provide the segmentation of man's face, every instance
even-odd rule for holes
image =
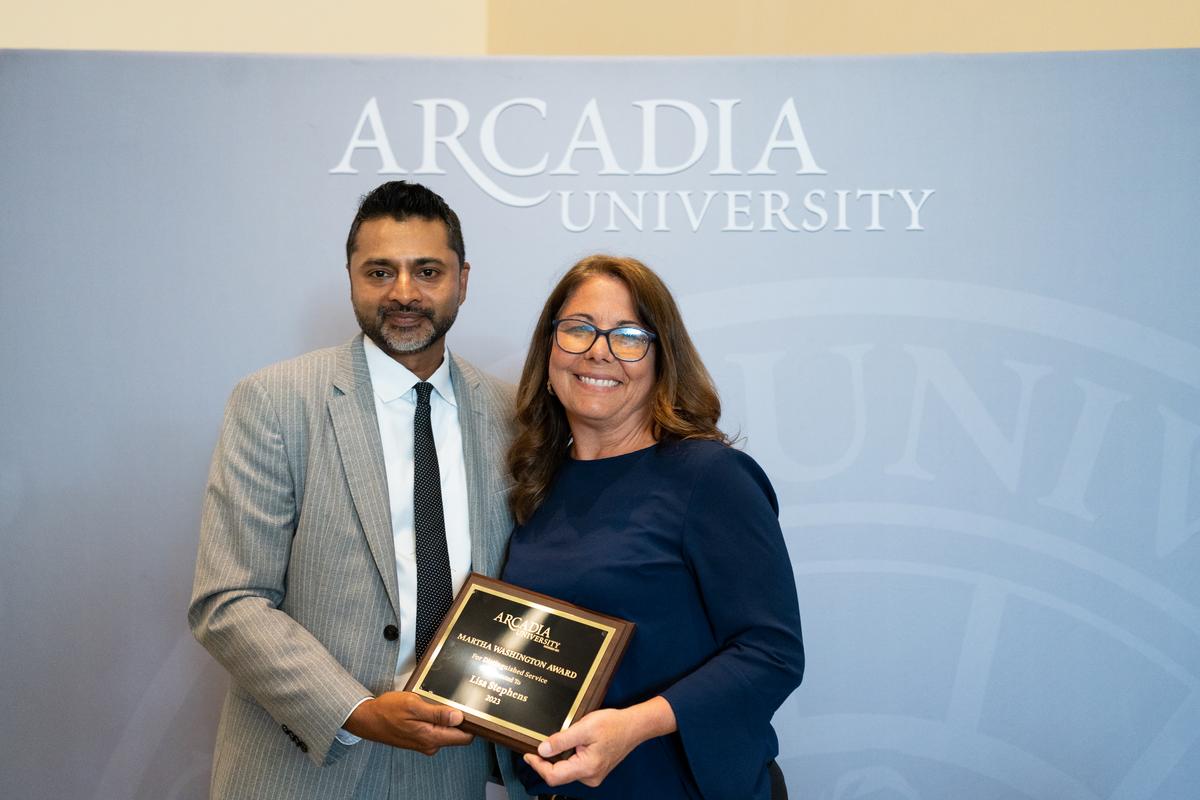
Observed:
[[[428,377],[441,362],[444,351],[444,336],[455,320],[459,306],[465,300],[470,264],[459,265],[457,255],[449,247],[446,227],[441,221],[412,217],[400,222],[387,216],[366,221],[359,227],[349,265],[352,304],[362,331],[385,352],[422,378]]]

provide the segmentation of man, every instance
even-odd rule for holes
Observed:
[[[209,476],[189,621],[197,638],[230,673],[233,681],[223,707],[214,757],[212,797],[238,800],[296,798],[482,798],[495,756],[490,745],[459,730],[462,713],[399,690],[469,570],[496,575],[511,527],[502,460],[510,435],[512,390],[446,352],[444,338],[466,297],[469,274],[458,217],[440,197],[423,186],[397,181],[384,184],[363,198],[347,239],[347,263],[353,308],[363,333],[350,342],[266,368],[240,382],[231,398]],[[508,776],[509,758],[501,756],[498,763]]]

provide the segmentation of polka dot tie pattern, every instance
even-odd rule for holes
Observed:
[[[418,659],[423,655],[452,602],[452,582],[446,538],[437,453],[432,432],[430,398],[433,384],[422,382],[416,384],[417,404],[414,422],[414,523],[417,577],[417,604],[415,650]]]

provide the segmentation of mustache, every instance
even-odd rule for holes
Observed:
[[[411,314],[420,315],[432,320],[434,315],[432,309],[425,309],[418,306],[398,303],[393,303],[385,305],[381,305],[378,310],[378,315],[381,319],[393,314]]]

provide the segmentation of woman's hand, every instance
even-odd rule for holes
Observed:
[[[538,753],[524,756],[525,760],[550,787],[577,781],[591,787],[598,786],[617,765],[636,747],[644,741],[673,732],[677,729],[675,717],[670,705],[663,697],[657,696],[646,702],[624,709],[601,709],[588,714],[565,730],[551,736],[539,746]],[[576,750],[570,758],[556,762],[545,760],[572,748]]]

